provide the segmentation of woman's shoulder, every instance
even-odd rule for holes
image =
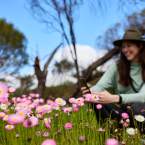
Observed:
[[[117,62],[113,62],[108,66],[107,70],[110,71],[117,71]]]

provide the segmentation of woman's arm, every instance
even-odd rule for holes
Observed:
[[[138,93],[126,94],[120,94],[120,95],[122,99],[122,103],[127,103],[140,102],[145,103],[145,84],[144,84],[140,91]]]
[[[107,91],[100,92],[94,93],[92,94],[99,97],[99,100],[96,102],[99,103],[105,104],[112,103],[119,103],[121,100],[121,103],[125,104],[126,103],[132,103],[136,102],[145,103],[145,83],[141,90],[137,93],[127,94],[122,94],[116,95],[112,94]]]
[[[115,87],[116,83],[115,84],[116,77],[115,79],[117,70],[117,65],[115,64],[111,64],[113,65],[110,65],[106,72],[105,72],[101,78],[97,83],[96,85],[90,88],[92,94],[93,93],[100,92],[105,90],[109,88],[115,88],[116,86]]]

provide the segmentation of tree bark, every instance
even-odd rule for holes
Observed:
[[[40,65],[40,61],[38,57],[38,55],[35,59],[34,67],[36,78],[37,76],[38,84],[37,89],[38,93],[42,96],[40,97],[46,97],[44,96],[45,94],[46,84],[46,80],[48,72],[48,67],[55,54],[62,44],[61,42],[54,50],[46,62],[42,71]]]
[[[37,92],[38,90],[38,92],[41,96],[42,97],[43,97],[45,90],[45,86],[47,74],[47,72],[44,73],[41,69],[40,66],[40,61],[38,57],[38,55],[35,59],[34,70],[35,68],[35,74],[37,78],[38,82]]]

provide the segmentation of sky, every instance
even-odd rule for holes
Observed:
[[[60,43],[61,39],[58,34],[59,33],[47,31],[49,30],[48,29],[46,25],[36,20],[30,10],[29,7],[27,0],[1,0],[0,7],[0,18],[4,18],[7,22],[11,23],[19,30],[25,35],[28,41],[27,47],[27,51],[30,56],[30,64],[32,65],[23,68],[21,72],[21,74],[27,74],[29,69],[29,73],[34,71],[32,66],[35,56],[38,55],[42,61],[45,61],[55,47]],[[105,6],[104,4],[101,10],[97,11],[97,9],[98,8],[94,9],[94,5],[90,5],[86,2],[83,6],[80,7],[79,12],[76,16],[75,20],[75,29],[77,40],[77,44],[80,46],[84,47],[84,49],[89,47],[91,49],[96,51],[96,53],[100,54],[100,50],[97,50],[96,42],[96,38],[100,35],[102,35],[105,31],[116,23],[119,22],[123,21],[125,18],[124,12],[127,15],[132,13],[133,12],[138,11],[145,7],[145,3],[137,4],[135,8],[130,5],[125,9],[122,11],[117,4],[117,0],[109,0],[109,2],[105,1],[107,0],[101,0],[106,2]],[[90,59],[84,55],[81,56],[85,59]],[[88,52],[84,51],[89,55],[92,55],[91,53],[89,54],[89,50],[87,48]],[[62,50],[57,53],[65,53]],[[82,55],[83,53],[83,49],[81,49],[82,51]]]

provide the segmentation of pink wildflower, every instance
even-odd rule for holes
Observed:
[[[0,97],[5,97],[5,96],[8,92],[8,86],[5,84],[0,82]]]
[[[101,109],[102,109],[102,105],[101,104],[97,104],[96,107],[98,110]]]
[[[54,110],[59,110],[60,108],[59,104],[58,104],[55,102],[53,102],[52,107]]]
[[[85,94],[84,97],[85,97],[85,101],[88,102],[92,102],[93,100],[92,94]]]
[[[44,123],[46,128],[50,129],[51,127],[51,119],[49,118],[44,118]]]
[[[8,102],[8,95],[9,97],[8,92],[8,86],[5,84],[0,82],[0,101],[1,103],[5,103]]]
[[[129,123],[125,121],[123,124],[124,127],[128,127],[129,125]]]
[[[79,107],[73,107],[73,112],[78,112],[79,111]]]
[[[55,140],[51,139],[46,139],[48,140],[43,141],[41,145],[56,145],[56,144]]]
[[[64,113],[68,113],[72,112],[72,107],[64,107],[63,110]]]
[[[2,119],[6,114],[4,112],[0,112],[0,119]]]
[[[51,100],[47,100],[47,104],[49,105],[53,105],[53,101]]]
[[[15,88],[11,87],[9,87],[8,90],[9,93],[13,93],[17,90]]]
[[[72,129],[73,125],[72,127],[72,123],[69,122],[65,124],[64,127],[66,129]]]
[[[129,117],[130,116],[126,113],[124,111],[121,115],[123,119],[128,119]]]
[[[36,126],[37,124],[38,126],[38,118],[34,116],[31,117],[27,119],[23,122],[23,126],[27,128]]]
[[[83,106],[84,104],[84,98],[82,97],[76,99],[76,104],[79,106]]]
[[[79,139],[80,143],[81,142],[85,141],[85,136],[80,136]]]
[[[36,112],[39,113],[45,114],[46,113],[50,113],[52,111],[52,107],[51,106],[46,104],[46,105],[39,106],[36,108]]]
[[[74,103],[76,103],[76,99],[74,98],[69,98],[69,102],[73,104]]]
[[[119,144],[118,140],[117,140],[113,138],[110,138],[106,140],[105,145],[119,145]]]
[[[7,122],[12,125],[18,124],[23,122],[24,120],[24,116],[17,114],[10,114],[12,115],[8,115],[8,119]]]

